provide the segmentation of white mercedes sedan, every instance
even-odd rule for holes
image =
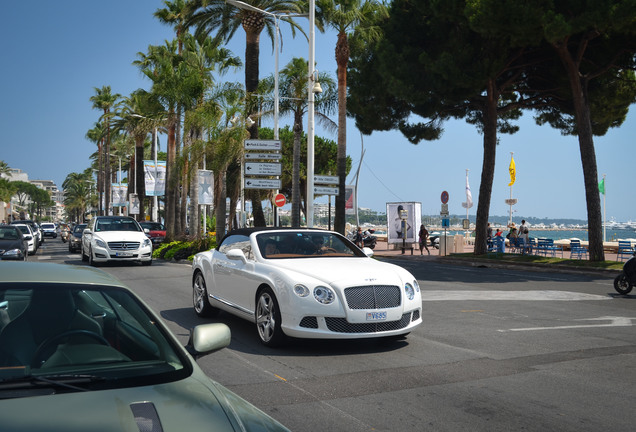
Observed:
[[[88,261],[90,265],[96,266],[100,263],[134,261],[146,265],[152,265],[152,244],[145,231],[134,218],[123,216],[98,216],[91,219],[82,234],[81,247],[82,261]]]
[[[422,306],[420,288],[414,276],[401,267],[372,259],[373,251],[367,248],[360,249],[343,236],[335,232],[313,229],[251,228],[230,231],[214,249],[196,254],[193,261],[192,281],[194,310],[201,317],[213,317],[221,310],[254,322],[261,342],[268,346],[279,346],[287,337],[332,339],[343,339],[404,336],[422,323],[421,312]]]

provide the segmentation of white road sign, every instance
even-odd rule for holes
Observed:
[[[282,160],[282,154],[277,152],[245,152],[245,160]]]
[[[280,140],[271,140],[251,139],[244,141],[244,148],[247,150],[281,150],[282,146]]]
[[[314,193],[317,194],[338,195],[339,195],[339,188],[337,187],[326,187],[316,186],[318,187],[314,187]]]
[[[281,189],[281,179],[272,179],[250,178],[244,178],[244,189]]]
[[[339,180],[338,176],[317,175],[314,175],[314,183],[317,184],[338,184]]]
[[[274,175],[281,175],[282,170],[281,167],[281,163],[252,162],[245,162],[245,175],[265,175],[269,176]]]

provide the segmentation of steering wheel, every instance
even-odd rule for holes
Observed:
[[[69,330],[51,337],[42,342],[35,351],[31,365],[32,369],[42,365],[50,355],[46,358],[40,359],[46,353],[48,348],[66,338],[76,335],[86,336],[96,340],[101,344],[110,347],[110,344],[104,337],[97,333],[92,331],[80,329],[73,330]]]
[[[324,247],[321,252],[322,254],[327,253],[335,253],[339,252],[335,249],[330,247]]]

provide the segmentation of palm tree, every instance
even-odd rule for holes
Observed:
[[[246,115],[256,114],[258,104],[255,97],[249,96],[258,90],[259,76],[260,35],[264,29],[271,40],[273,48],[276,25],[274,14],[292,14],[301,12],[300,2],[289,0],[245,0],[249,5],[269,13],[263,13],[253,9],[240,9],[221,0],[192,0],[191,5],[192,9],[187,24],[196,27],[195,35],[199,37],[215,34],[215,39],[226,41],[231,40],[238,28],[242,27],[246,34],[245,65],[245,89],[248,96],[246,100]],[[260,193],[254,191],[251,195],[254,214],[254,222],[256,226],[265,226],[265,220],[260,200]],[[280,20],[290,23],[293,37],[299,26],[290,17],[281,17]],[[249,129],[251,138],[258,138],[258,125],[254,124]]]
[[[110,206],[110,147],[110,120],[112,116],[111,110],[121,96],[118,94],[112,94],[110,86],[104,86],[100,89],[94,87],[95,95],[90,97],[94,109],[98,109],[103,111],[103,115],[100,118],[104,125],[104,129],[106,133],[105,138],[105,148],[102,149],[103,155],[102,157],[104,169],[103,177],[104,181],[105,207],[104,212],[107,213]]]
[[[97,187],[96,187],[98,194],[98,214],[103,214],[103,203],[101,198],[105,190],[103,170],[103,154],[102,150],[105,134],[101,123],[95,123],[94,127],[86,132],[86,138],[97,145],[97,152],[95,165],[97,169]]]
[[[337,32],[337,40],[335,52],[335,58],[337,63],[338,95],[338,157],[337,174],[339,178],[339,193],[336,197],[336,207],[334,223],[334,229],[342,234],[345,234],[345,191],[346,169],[346,124],[347,68],[350,54],[349,47],[349,37],[354,31],[363,39],[370,41],[375,40],[380,34],[379,28],[374,25],[377,21],[377,16],[389,16],[385,4],[377,0],[316,0],[316,15],[318,20],[326,26],[331,27]]]
[[[78,222],[83,222],[85,213],[88,207],[94,205],[94,196],[91,192],[92,176],[91,167],[80,173],[73,172],[67,175],[62,185],[64,192],[64,202],[67,212],[72,220]]]
[[[131,167],[134,173],[134,179],[129,181],[129,193],[136,193],[141,204],[137,217],[139,221],[145,220],[145,177],[143,161],[144,157],[144,146],[148,135],[156,128],[162,124],[162,107],[156,99],[153,94],[142,89],[138,89],[129,96],[124,98],[121,104],[121,109],[114,123],[117,128],[124,130],[133,138],[135,145],[134,157],[132,159],[135,165]]]
[[[292,209],[291,223],[293,227],[300,227],[301,221],[300,213],[301,205],[301,190],[300,167],[301,143],[303,128],[303,118],[307,112],[308,99],[307,88],[308,64],[304,58],[293,58],[280,72],[280,92],[281,96],[279,106],[281,115],[291,114],[294,121],[293,125],[294,137],[292,173],[292,195],[291,199]],[[336,112],[337,102],[336,82],[326,73],[320,73],[318,79],[324,91],[315,97],[315,114],[319,122],[327,129],[337,130],[337,125],[328,116]],[[262,86],[266,92],[272,92],[274,87],[274,77],[270,76],[263,80]],[[268,98],[262,106],[266,109],[273,110],[273,102]]]
[[[9,175],[11,171],[10,172],[10,168],[6,162],[2,160],[0,160],[0,174],[2,174]]]

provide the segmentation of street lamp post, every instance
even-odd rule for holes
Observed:
[[[310,118],[310,127],[308,124],[308,132],[311,126],[311,141],[308,134],[308,191],[311,190],[311,200],[308,199],[307,207],[308,215],[308,226],[313,227],[313,183],[314,161],[313,138],[313,125],[314,121],[313,94],[314,54],[313,41],[315,6],[315,0],[310,0],[310,9],[309,14],[310,28],[309,45],[310,43],[309,66],[309,82],[308,86],[309,92],[308,98],[309,104],[308,110],[311,111]],[[262,13],[273,17],[275,24],[275,49],[274,98],[274,139],[279,140],[279,45],[280,31],[279,22],[282,17],[306,17],[308,14],[275,14],[261,9],[238,0],[226,0],[226,3],[230,4],[240,9]],[[278,214],[276,207],[274,210],[274,225],[277,225]],[[311,205],[311,225],[309,225],[309,205]],[[309,143],[311,142],[311,152],[309,152]],[[309,179],[311,179],[311,189],[309,185]],[[243,190],[243,184],[241,184],[241,190]],[[244,206],[244,200],[241,205]]]
[[[308,88],[308,116],[307,161],[307,201],[306,205],[307,213],[307,227],[312,228],[314,224],[314,173],[315,169],[314,164],[314,94],[313,90],[315,66],[315,0],[309,0],[309,52],[308,67],[309,71]]]

